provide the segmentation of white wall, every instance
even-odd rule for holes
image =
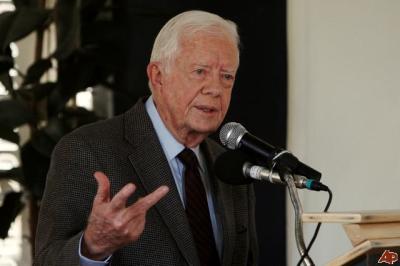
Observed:
[[[288,140],[289,148],[300,158],[323,173],[323,182],[330,186],[334,196],[330,211],[337,211],[391,209],[400,209],[400,199],[398,195],[400,186],[400,0],[288,0],[289,93],[289,131]],[[352,247],[339,224],[331,224],[322,227],[311,254],[317,265],[323,265]],[[321,192],[301,192],[304,211],[321,211],[325,205],[328,196]],[[296,265],[298,258],[293,232],[292,206],[288,203],[288,265]],[[307,237],[311,235],[314,227],[306,226]]]

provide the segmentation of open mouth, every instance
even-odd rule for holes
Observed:
[[[205,113],[210,114],[217,112],[217,109],[213,107],[205,106],[196,106],[196,110],[197,109]]]

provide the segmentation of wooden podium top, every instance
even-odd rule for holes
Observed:
[[[345,254],[335,259],[328,264],[330,266],[349,265],[364,256],[364,258],[368,254],[377,251],[381,252],[380,249],[389,248],[394,248],[398,249],[400,246],[400,210],[380,210],[376,211],[364,211],[316,213],[303,213],[302,217],[303,223],[316,223],[320,222],[325,223],[341,223],[344,228],[346,233],[353,245],[353,248]]]
[[[381,223],[396,222],[400,222],[400,210],[379,210],[377,211],[340,212],[314,213],[303,213],[302,218],[303,222],[308,223],[316,223],[320,222],[327,223],[358,223],[356,224],[365,223]]]

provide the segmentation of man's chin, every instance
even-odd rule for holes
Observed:
[[[208,135],[214,133],[219,127],[220,123],[198,123],[191,126],[192,130],[200,134],[203,134]]]
[[[190,147],[194,147],[198,145],[206,138],[217,130],[219,126],[219,123],[212,124],[210,123],[191,123],[185,125],[187,134],[183,141],[184,141],[185,146]]]

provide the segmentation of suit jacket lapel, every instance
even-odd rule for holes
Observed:
[[[132,152],[129,156],[129,159],[137,173],[147,193],[150,193],[162,185],[167,185],[170,190],[168,194],[155,205],[155,207],[164,221],[176,242],[178,247],[189,265],[198,265],[199,262],[195,245],[185,213],[170,168],[150,119],[145,109],[143,102],[140,100],[133,108],[126,113],[124,119],[125,133],[125,137],[133,146]]]
[[[211,185],[212,183],[214,191],[216,206],[216,214],[219,220],[222,225],[223,233],[223,242],[222,261],[221,265],[232,265],[232,261],[234,245],[235,240],[234,237],[236,234],[234,220],[235,222],[234,211],[234,205],[232,199],[232,191],[231,186],[225,184],[220,181],[216,176],[214,172],[213,166],[216,159],[222,152],[212,148],[212,142],[206,139],[206,140],[202,145],[202,150],[204,154],[207,161],[209,176],[210,174]]]

